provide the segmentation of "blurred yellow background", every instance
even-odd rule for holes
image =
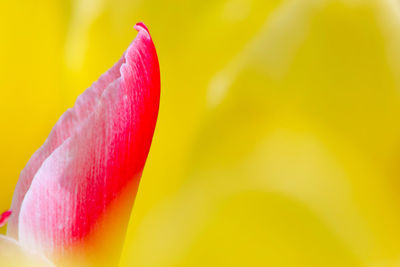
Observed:
[[[158,52],[161,70],[162,92],[159,118],[153,143],[132,214],[120,266],[400,266],[400,0],[218,0],[186,1],[102,0],[1,0],[0,5],[0,148],[0,210],[8,209],[19,173],[35,150],[42,144],[58,118],[90,84],[117,61],[136,34],[132,25],[141,20],[149,27]]]

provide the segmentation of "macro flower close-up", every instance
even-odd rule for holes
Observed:
[[[5,1],[0,4],[0,99],[1,145],[0,214],[0,266],[115,267],[236,266],[364,266],[369,267],[400,266],[400,18],[400,0],[215,0],[211,1],[71,0]]]
[[[160,90],[160,76],[157,55],[147,27],[141,22],[135,25],[138,35],[118,62],[79,96],[73,108],[67,110],[55,125],[46,141],[33,155],[21,173],[14,194],[10,210],[2,214],[2,221],[8,220],[7,236],[13,238],[24,248],[31,252],[47,257],[61,266],[94,266],[99,264],[113,266],[118,264],[130,212],[150,146],[158,114]]]

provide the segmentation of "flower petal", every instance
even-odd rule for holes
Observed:
[[[12,212],[13,211],[9,210],[4,212],[0,215],[0,227],[4,226],[7,222],[9,218],[12,213]]]
[[[105,89],[107,88],[110,83],[120,77],[120,67],[125,61],[125,56],[123,55],[122,57],[113,67],[100,77],[98,81],[96,82],[81,95],[77,99],[74,107],[66,111],[61,117],[52,130],[44,144],[36,151],[22,171],[19,178],[13,197],[11,208],[14,212],[9,221],[7,231],[7,235],[17,239],[18,237],[18,222],[20,207],[35,175],[43,163],[52,153],[59,146],[64,143],[89,116],[93,111]]]
[[[82,116],[67,115],[75,118],[59,125],[60,129],[55,138],[57,145],[49,146],[54,149],[39,167],[23,200],[19,214],[18,235],[21,243],[31,249],[39,250],[59,262],[68,261],[88,262],[88,266],[94,262],[115,264],[118,259],[129,215],[135,196],[138,184],[150,146],[158,113],[160,90],[160,81],[158,61],[155,49],[147,28],[142,24],[137,24],[138,35],[126,52],[122,60],[108,72],[114,77],[102,83],[100,78],[99,84],[108,84],[101,94],[93,87],[89,89],[88,97],[81,97],[71,114],[78,114],[82,111]],[[118,67],[120,74],[115,74]],[[62,132],[66,127],[66,135]]]

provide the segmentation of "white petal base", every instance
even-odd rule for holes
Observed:
[[[20,246],[17,241],[11,238],[7,237],[3,235],[0,235],[0,266],[5,267],[54,267],[56,266],[41,255],[35,254]]]

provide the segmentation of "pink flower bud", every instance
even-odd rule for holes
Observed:
[[[91,264],[97,262],[111,266],[116,266],[136,192],[152,140],[158,113],[160,93],[160,79],[159,66],[156,51],[148,30],[142,22],[135,25],[138,35],[117,63],[77,99],[75,106],[63,114],[40,149],[34,154],[21,174],[15,191],[11,209],[14,213],[9,220],[8,235],[17,239],[25,247],[43,253],[55,262],[74,261]]]

